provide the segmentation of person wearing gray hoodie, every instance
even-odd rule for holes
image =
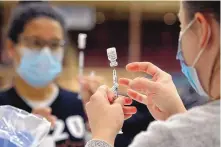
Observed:
[[[86,105],[86,109],[93,137],[86,145],[86,147],[113,147],[115,138],[122,126],[125,119],[129,118],[136,113],[136,108],[132,106],[128,106],[131,102],[131,98],[137,101],[146,105],[152,115],[157,120],[150,124],[146,131],[139,133],[128,147],[220,147],[220,1],[189,1],[183,0],[180,4],[179,18],[181,30],[179,40],[179,46],[176,59],[180,60],[182,71],[195,91],[200,95],[209,99],[207,103],[203,105],[194,107],[188,110],[184,106],[170,75],[153,64],[149,62],[137,62],[131,63],[126,66],[127,71],[132,72],[145,72],[153,77],[150,79],[140,77],[133,79],[121,78],[119,81],[120,84],[128,87],[127,93],[130,98],[119,97],[115,100],[112,96],[113,94],[105,84],[97,90]]]

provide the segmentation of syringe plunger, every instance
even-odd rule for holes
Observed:
[[[86,42],[87,34],[81,33],[78,35],[78,48],[81,49],[85,49],[86,47]]]

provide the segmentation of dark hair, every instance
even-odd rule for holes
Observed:
[[[22,0],[18,2],[18,5],[24,5],[22,6],[35,3],[42,3],[49,4],[48,1],[44,1],[38,0],[40,1],[32,1]]]
[[[66,33],[65,31],[66,31],[64,27],[65,26],[63,18],[59,15],[59,14],[52,6],[48,4],[48,2],[41,1],[37,1],[27,2],[21,1],[23,2],[19,2],[18,6],[16,7],[12,13],[7,34],[8,38],[12,40],[14,43],[18,43],[18,38],[20,34],[24,31],[24,26],[33,19],[44,16],[44,17],[48,17],[55,20],[59,22],[63,28],[64,29],[64,33]]]
[[[186,9],[189,17],[189,19],[193,19],[194,18],[194,14],[198,12],[205,13],[212,13],[215,17],[215,18],[219,23],[220,21],[220,2],[219,0],[217,1],[196,1],[187,0],[183,1],[184,8]]]

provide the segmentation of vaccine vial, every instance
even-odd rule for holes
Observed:
[[[108,60],[110,61],[110,67],[114,67],[118,66],[118,62],[117,61],[116,62],[117,58],[116,48],[114,47],[110,48],[108,48],[107,51]]]

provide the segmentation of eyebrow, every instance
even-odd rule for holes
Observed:
[[[42,40],[42,38],[38,36],[32,35],[28,36],[23,36],[26,38],[32,38],[33,39]],[[58,41],[63,40],[61,38],[57,37],[53,37],[48,40],[53,41]]]

